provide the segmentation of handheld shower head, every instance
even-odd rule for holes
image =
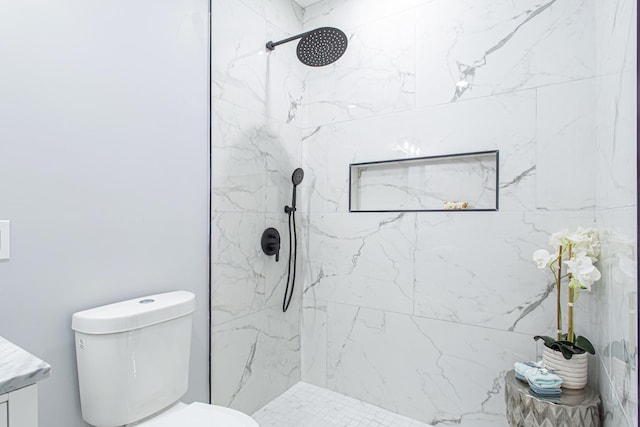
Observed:
[[[304,172],[302,168],[296,168],[293,172],[291,180],[292,180],[293,185],[292,202],[291,206],[285,206],[284,211],[289,214],[290,213],[295,212],[296,208],[296,190],[297,186],[301,183],[304,177]]]
[[[293,171],[292,178],[292,182],[294,186],[295,186],[299,185],[302,181],[304,177],[304,172],[302,168],[297,168]]]

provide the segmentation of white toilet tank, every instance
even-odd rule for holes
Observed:
[[[192,314],[195,309],[195,295],[189,292],[178,291],[138,298],[75,313],[72,318],[72,327],[75,332],[76,353],[83,420],[90,424],[99,427],[114,427],[132,423],[155,413],[178,401],[187,392],[188,382],[192,319]]]

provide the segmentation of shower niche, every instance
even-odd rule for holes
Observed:
[[[392,160],[388,160],[350,164],[349,212],[392,212],[451,211],[498,211],[499,175],[499,150]]]

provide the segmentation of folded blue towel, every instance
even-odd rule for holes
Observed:
[[[562,383],[562,379],[558,376],[548,371],[547,369],[543,368],[541,363],[526,362],[528,363],[515,363],[514,366],[516,373],[516,378],[527,381],[530,386],[534,385],[536,389],[559,389]]]
[[[558,376],[550,372],[545,369],[532,369],[526,373],[526,378],[530,385],[533,384],[538,388],[543,388],[548,389],[559,388],[562,383],[562,379]]]
[[[533,368],[541,368],[541,366],[537,366],[534,362],[515,362],[514,365],[516,376],[519,376],[526,379],[526,372]]]
[[[530,382],[529,383],[530,388],[535,394],[543,396],[556,396],[561,395],[562,392],[560,387],[552,388],[544,388],[538,387],[534,384]]]

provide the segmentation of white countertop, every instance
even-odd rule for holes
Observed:
[[[48,377],[51,369],[50,365],[0,336],[0,395],[7,393],[12,391],[35,383]]]

